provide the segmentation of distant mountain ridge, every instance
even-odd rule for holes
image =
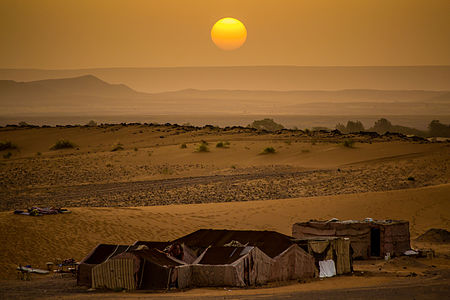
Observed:
[[[232,90],[203,90],[189,89],[172,92],[156,93],[151,94],[139,92],[123,84],[110,84],[92,75],[84,75],[72,78],[51,79],[27,82],[18,82],[10,80],[0,80],[0,105],[1,115],[28,114],[103,114],[114,113],[118,114],[133,113],[172,114],[188,113],[265,114],[300,114],[331,115],[342,114],[391,115],[395,114],[412,115],[450,115],[450,91],[405,90],[407,91],[365,90],[361,89],[328,91],[266,91]]]
[[[123,84],[110,84],[92,75],[85,75],[72,78],[50,79],[26,82],[18,82],[11,80],[0,80],[0,95],[5,96],[28,96],[27,93],[32,93],[36,96],[49,96],[73,94],[74,95],[85,95],[92,96],[96,95],[101,96],[110,96],[114,97],[121,95],[137,94],[137,92]]]
[[[19,81],[29,81],[73,77],[90,74],[111,83],[122,83],[138,91],[153,93],[158,92],[174,91],[192,88],[202,90],[220,89],[231,90],[272,90],[276,91],[305,90],[334,90],[357,89],[396,90],[450,90],[450,66],[353,66],[346,67],[270,66],[233,66],[229,67],[178,67],[156,68],[105,68],[70,70],[5,69],[0,69],[0,79],[5,79]]]

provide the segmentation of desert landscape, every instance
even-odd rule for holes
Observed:
[[[0,264],[5,297],[33,297],[22,290],[25,283],[11,285],[17,264],[25,263],[44,268],[47,261],[70,257],[81,260],[97,243],[128,244],[138,240],[167,241],[201,228],[273,230],[290,235],[292,223],[314,219],[402,219],[409,220],[412,247],[433,248],[437,254],[434,260],[397,258],[389,262],[382,260],[358,262],[354,270],[363,273],[356,283],[353,276],[336,279],[335,285],[318,286],[318,282],[276,288],[248,291],[233,290],[233,294],[245,297],[272,293],[281,299],[286,293],[309,292],[319,289],[342,289],[347,286],[356,287],[391,286],[392,281],[402,285],[430,284],[445,287],[441,292],[448,291],[449,246],[441,241],[414,241],[432,227],[449,230],[450,148],[449,143],[435,142],[394,134],[374,135],[295,131],[263,132],[242,127],[224,128],[148,124],[118,125],[39,128],[4,127],[0,131],[0,140],[9,140],[17,147],[10,158],[1,160],[1,222],[2,238]],[[65,295],[57,286],[71,289],[71,297],[105,297],[102,293],[86,294],[86,289],[75,288],[75,282],[68,279],[50,279],[46,278],[29,281],[35,290],[47,290],[50,296],[59,297]],[[71,214],[30,217],[11,214],[13,210],[32,206],[70,208]],[[200,297],[221,296],[225,292],[218,290],[193,290],[181,295],[171,293],[169,297]],[[61,138],[71,142],[75,148],[49,150]],[[275,149],[275,153],[264,153],[269,146]],[[205,151],[198,150],[201,145],[207,146]],[[355,141],[350,146],[344,142]]]
[[[448,299],[450,294],[450,49],[449,0],[394,0],[337,1],[261,0],[193,1],[177,0],[38,0],[30,1],[0,1],[0,288],[0,299],[378,299]]]

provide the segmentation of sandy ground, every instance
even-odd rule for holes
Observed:
[[[0,140],[9,140],[18,145],[19,150],[12,150],[12,158],[0,160],[0,211],[34,206],[135,206],[241,201],[292,198],[406,189],[447,183],[450,176],[450,148],[448,144],[434,143],[419,143],[388,136],[380,138],[370,138],[366,136],[335,136],[328,134],[304,134],[300,132],[290,132],[277,135],[249,132],[239,129],[229,131],[206,129],[192,131],[166,126],[119,126],[104,128],[53,128],[0,130]],[[59,138],[65,138],[77,144],[77,149],[52,151],[48,150]],[[199,153],[195,151],[202,139],[209,142],[209,153]],[[343,147],[342,140],[351,139],[358,141],[353,148]],[[262,150],[270,145],[276,149],[276,154],[261,155]],[[226,141],[230,143],[226,148],[215,148],[218,141]],[[111,152],[112,147],[120,142],[125,150]],[[182,143],[186,143],[187,149],[179,148]]]
[[[449,290],[449,245],[415,244],[414,239],[430,228],[450,229],[450,146],[444,143],[421,143],[389,136],[384,137],[312,135],[289,133],[279,135],[250,133],[239,129],[228,132],[207,129],[188,131],[166,127],[119,126],[110,128],[59,128],[0,130],[0,141],[10,140],[19,146],[19,150],[12,150],[12,158],[0,158],[0,286],[0,298],[70,297],[115,298],[140,297],[144,294],[88,293],[75,286],[73,278],[34,277],[31,282],[16,281],[16,264],[28,264],[43,268],[46,262],[73,257],[79,261],[98,243],[128,244],[138,240],[169,240],[202,228],[275,230],[290,235],[292,223],[314,219],[362,219],[368,217],[376,219],[409,219],[413,246],[434,248],[439,257],[431,261],[400,261],[391,264],[370,261],[356,267],[359,273],[330,280],[259,289],[241,290],[203,289],[164,294],[165,297],[213,298],[273,298],[284,299],[303,296],[318,299],[375,299],[396,294],[398,299],[410,299],[418,294],[424,299],[442,298]],[[31,205],[56,205],[71,208],[72,214],[35,217],[13,215],[11,210]],[[78,149],[52,151],[48,150],[60,137],[76,142]],[[196,153],[195,149],[202,138],[209,142],[209,153]],[[357,141],[354,148],[343,147],[342,141],[351,138]],[[261,155],[261,150],[272,145],[277,151],[272,155]],[[214,147],[218,141],[230,141],[229,147],[224,149]],[[125,146],[125,150],[111,152],[112,147],[119,142]],[[180,143],[187,143],[187,149],[180,149]],[[145,294],[150,297],[162,295]]]
[[[14,268],[19,264],[30,264],[34,266],[45,267],[45,262],[72,257],[78,260],[82,258],[98,243],[128,244],[138,240],[152,240],[167,241],[201,228],[255,229],[260,230],[274,230],[286,234],[291,234],[292,223],[314,219],[329,219],[333,217],[341,219],[362,219],[368,217],[379,219],[406,219],[410,221],[410,230],[413,238],[431,228],[439,228],[450,229],[450,206],[449,202],[450,184],[430,187],[373,193],[262,201],[142,207],[114,208],[72,208],[72,214],[37,217],[18,216],[8,212],[0,212],[0,235],[3,241],[0,245],[0,269],[3,278],[15,277]]]

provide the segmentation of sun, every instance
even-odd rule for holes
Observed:
[[[241,47],[245,43],[247,36],[247,32],[246,28],[242,22],[234,18],[228,17],[219,20],[215,23],[211,30],[211,36],[212,40],[216,46],[223,50],[229,51],[237,49]]]

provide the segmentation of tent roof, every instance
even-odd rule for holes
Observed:
[[[249,253],[254,247],[226,247],[214,247],[208,248],[202,259],[200,260],[199,264],[222,265],[226,264],[230,264]]]
[[[364,224],[368,225],[373,224],[382,225],[386,225],[401,224],[408,223],[408,221],[404,220],[342,220],[332,219],[327,221],[319,220],[312,220],[305,222],[299,222],[294,224],[297,225],[315,225],[336,224],[346,225],[360,224]]]
[[[237,241],[244,245],[254,246],[257,247],[267,255],[272,258],[276,257],[293,244],[291,237],[274,231],[260,231],[238,230],[225,230],[201,229],[190,234],[180,238],[173,242],[184,243],[190,247],[208,248],[208,246],[219,247],[231,242],[232,241]]]
[[[139,257],[152,262],[159,265],[164,266],[177,266],[182,265],[168,256],[167,255],[167,254],[157,249],[153,248],[154,249],[150,249],[134,250],[129,252]]]
[[[103,262],[109,257],[115,256],[124,252],[134,247],[133,246],[127,245],[100,244],[98,244],[91,253],[88,254],[81,262],[81,263],[92,264],[99,264]]]
[[[149,241],[137,241],[132,245],[136,246],[140,245],[144,245],[148,247],[149,249],[153,249],[154,248],[160,250],[164,250],[167,246],[171,245],[171,242]]]

